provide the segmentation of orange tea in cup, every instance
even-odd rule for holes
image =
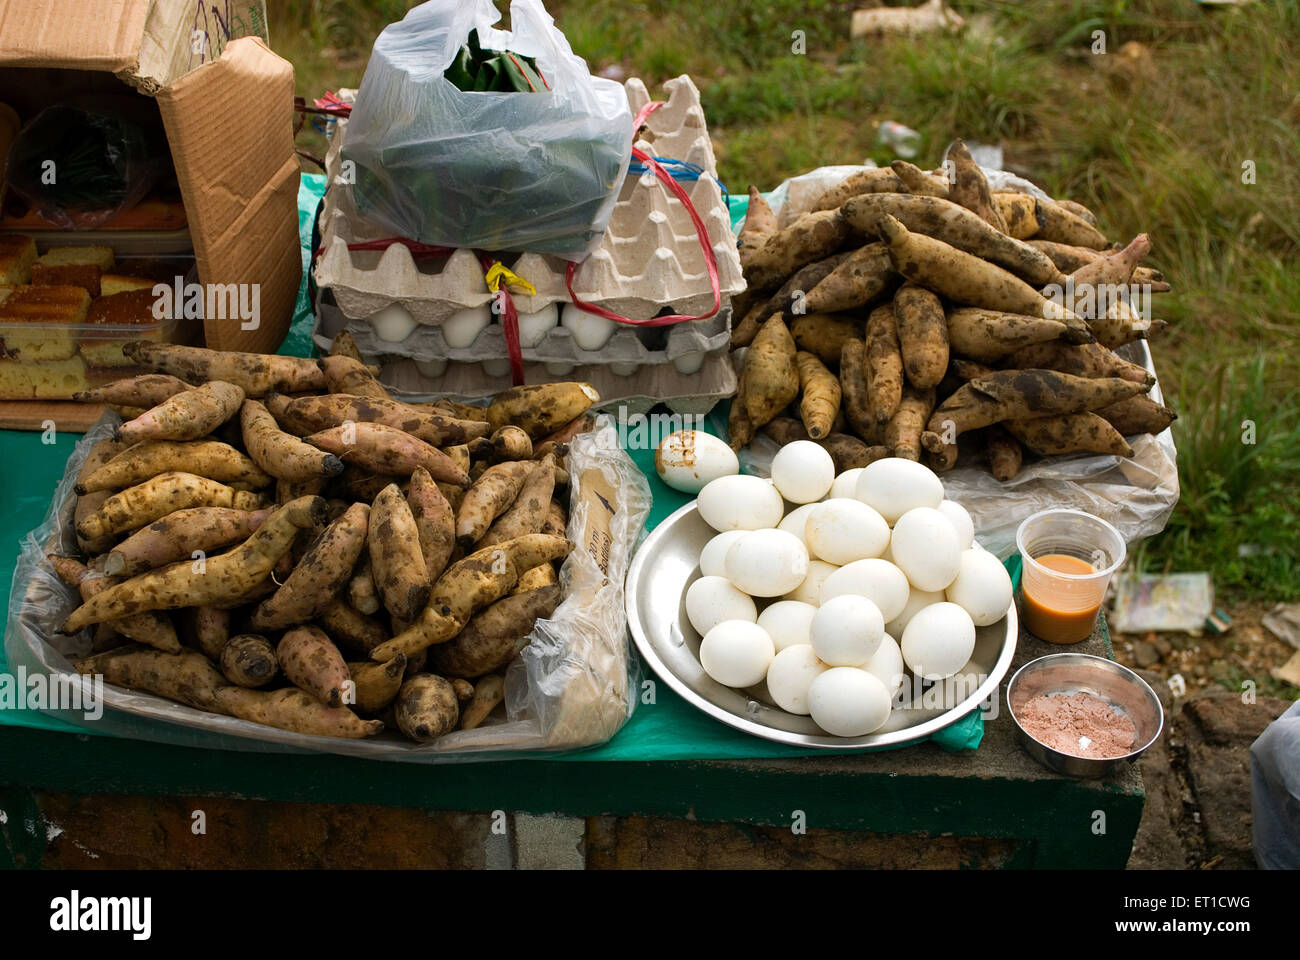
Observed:
[[[1126,551],[1123,539],[1115,528],[1101,519],[1080,511],[1059,509],[1042,511],[1026,519],[1016,533],[1023,564],[1021,588],[1025,629],[1047,642],[1062,644],[1081,642],[1092,633],[1112,574],[1123,561]]]

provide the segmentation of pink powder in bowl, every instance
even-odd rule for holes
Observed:
[[[1025,732],[1044,745],[1061,753],[1084,758],[1107,759],[1125,756],[1134,750],[1137,731],[1132,721],[1103,700],[1090,694],[1079,692],[1069,695],[1041,695],[1028,700],[1017,713],[1017,718]]]

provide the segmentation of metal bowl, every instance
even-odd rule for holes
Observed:
[[[1007,700],[1010,713],[1016,725],[1019,742],[1029,755],[1054,771],[1074,777],[1087,778],[1106,776],[1123,764],[1137,759],[1160,735],[1163,725],[1163,709],[1157,694],[1145,681],[1131,670],[1107,658],[1077,653],[1060,653],[1042,657],[1026,663],[1013,676],[1007,688]],[[1123,756],[1105,759],[1080,757],[1060,752],[1038,741],[1022,728],[1018,713],[1029,699],[1042,695],[1069,695],[1077,692],[1088,693],[1105,701],[1132,721],[1136,729],[1135,749]]]
[[[741,691],[713,681],[702,669],[698,657],[701,638],[686,617],[684,599],[688,586],[701,576],[698,563],[701,550],[716,533],[700,516],[693,501],[670,515],[643,542],[631,564],[626,583],[626,609],[633,638],[642,657],[671,689],[713,718],[752,735],[790,745],[843,751],[902,745],[922,739],[955,722],[996,695],[997,686],[1009,670],[1019,633],[1014,602],[998,623],[978,628],[973,658],[955,677],[937,684],[922,684],[909,673],[885,727],[871,734],[851,739],[828,735],[808,717],[791,714],[774,705],[764,683]]]

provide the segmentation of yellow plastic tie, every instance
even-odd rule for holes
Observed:
[[[485,280],[490,291],[495,293],[503,283],[511,288],[519,288],[531,295],[536,295],[537,291],[533,284],[514,273],[500,262],[496,260],[485,274]]]

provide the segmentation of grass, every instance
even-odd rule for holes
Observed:
[[[653,85],[687,71],[700,86],[724,181],[735,194],[752,182],[765,189],[820,164],[892,159],[876,142],[875,125],[897,119],[922,133],[921,162],[935,162],[952,136],[1003,146],[1006,166],[1099,212],[1108,235],[1122,240],[1147,230],[1156,244],[1152,260],[1176,287],[1156,305],[1174,329],[1153,347],[1167,399],[1181,414],[1176,429],[1183,497],[1164,534],[1142,545],[1137,557],[1148,569],[1212,570],[1222,599],[1300,599],[1295,500],[1300,491],[1300,367],[1293,360],[1300,323],[1300,63],[1293,55],[1293,38],[1300,34],[1300,2],[1285,0],[1214,11],[1178,0],[952,0],[969,25],[960,34],[913,41],[854,43],[847,36],[852,1],[814,0],[700,4],[683,0],[552,0],[547,8],[593,70],[615,65]],[[289,0],[275,4],[271,41],[298,65],[300,94],[358,85],[373,35],[411,5],[397,0]],[[1241,420],[1256,423],[1255,444],[1241,443]],[[1106,55],[1091,53],[1097,30],[1104,31]],[[1242,182],[1246,162],[1254,166],[1255,183]],[[806,53],[794,53],[800,30]]]

